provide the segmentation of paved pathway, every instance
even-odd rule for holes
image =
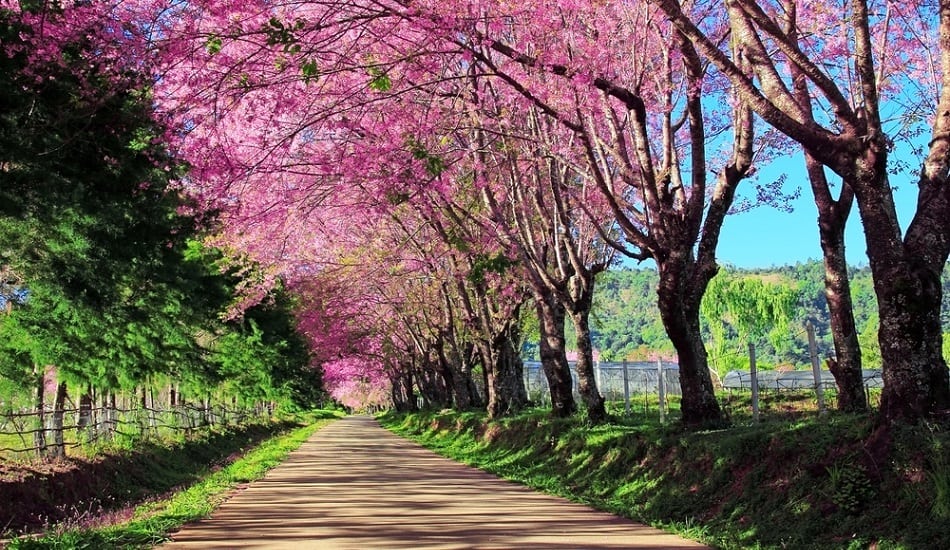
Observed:
[[[288,457],[287,461],[224,503],[211,518],[183,527],[164,548],[357,549],[607,549],[703,548],[696,543],[555,497],[547,496],[444,458],[384,430],[371,417],[347,417],[324,427]]]

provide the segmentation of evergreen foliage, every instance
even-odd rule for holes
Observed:
[[[27,67],[25,50],[10,48],[0,53],[0,264],[4,275],[3,302],[7,310],[0,318],[0,377],[21,391],[36,384],[46,365],[55,365],[60,378],[85,389],[91,387],[104,391],[131,390],[160,379],[181,382],[192,395],[206,397],[222,380],[231,378],[230,395],[311,407],[320,398],[319,379],[311,374],[309,355],[294,327],[291,302],[281,296],[248,312],[242,320],[227,321],[222,318],[238,280],[234,274],[222,272],[219,252],[203,248],[199,229],[213,228],[211,217],[200,219],[186,213],[197,211],[168,183],[181,172],[154,137],[162,134],[152,115],[147,82],[128,74],[128,86],[97,85],[97,70],[64,60],[65,66]],[[0,13],[0,32],[4,44],[17,42],[20,31]],[[224,343],[216,347],[206,345],[215,338]]]

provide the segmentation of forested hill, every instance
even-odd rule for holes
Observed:
[[[755,343],[758,363],[767,368],[781,365],[802,367],[809,364],[806,323],[814,323],[820,357],[828,357],[833,353],[824,288],[824,269],[820,259],[794,265],[761,269],[741,269],[724,267],[713,281],[704,300],[703,331],[711,362],[720,372],[734,368],[747,368],[747,342]],[[594,345],[603,361],[638,360],[654,358],[657,353],[666,356],[676,356],[672,346],[664,331],[656,305],[657,272],[652,269],[628,269],[604,272],[598,280],[593,315]],[[875,368],[881,364],[876,338],[878,322],[876,303],[869,268],[851,268],[851,281],[855,318],[864,356],[865,368]],[[943,321],[946,340],[950,332],[950,311],[947,299],[950,270],[945,267],[942,279],[944,287]],[[753,316],[747,319],[740,319],[737,310]]]

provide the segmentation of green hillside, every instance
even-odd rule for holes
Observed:
[[[740,282],[735,287],[746,290],[740,298],[745,310],[755,311],[791,292],[790,307],[784,313],[782,322],[765,319],[762,333],[744,331],[741,323],[728,314],[704,315],[703,328],[711,361],[720,372],[734,368],[748,368],[747,342],[754,342],[759,367],[792,366],[801,367],[809,364],[806,323],[814,324],[820,357],[827,357],[833,353],[823,279],[824,270],[821,262],[816,260],[790,266],[756,269],[723,268],[711,285],[704,304],[704,311],[721,310],[725,298],[718,288],[724,280]],[[657,272],[652,269],[622,269],[603,273],[598,280],[593,317],[593,340],[602,361],[639,360],[653,358],[658,353],[665,356],[676,355],[664,331],[655,302]],[[880,367],[880,356],[876,340],[877,328],[876,300],[868,267],[852,268],[851,279],[854,313],[864,355],[865,368]],[[945,297],[943,310],[945,332],[950,332],[950,310]],[[944,269],[944,297],[948,292],[948,271]]]

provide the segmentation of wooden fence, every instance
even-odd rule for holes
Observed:
[[[63,457],[79,448],[90,448],[122,438],[135,441],[153,438],[182,436],[208,426],[241,424],[250,419],[268,416],[273,412],[269,404],[260,404],[252,409],[231,408],[222,405],[206,406],[184,405],[166,408],[134,406],[124,408],[107,406],[71,408],[58,411],[47,408],[41,411],[0,411],[0,459],[14,460]]]

